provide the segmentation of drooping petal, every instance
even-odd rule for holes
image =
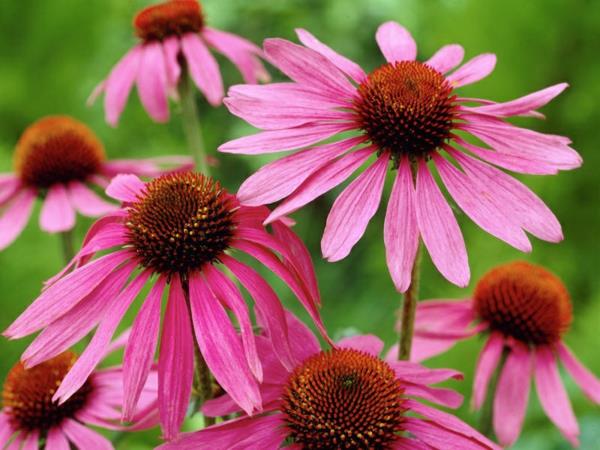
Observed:
[[[544,346],[537,346],[535,352],[535,382],[539,400],[544,410],[553,423],[557,426],[562,433],[573,446],[578,446],[579,427],[566,391],[560,377],[555,356],[551,348]]]
[[[477,56],[471,59],[446,78],[448,79],[454,87],[458,87],[474,83],[486,77],[494,70],[496,63],[496,57],[494,54],[486,53]]]
[[[477,410],[481,408],[485,400],[487,393],[489,383],[497,368],[501,358],[504,345],[504,338],[499,332],[493,331],[490,335],[484,347],[479,356],[475,373],[475,378],[473,384],[472,407]]]
[[[409,417],[403,424],[407,431],[408,431],[418,439],[424,443],[426,449],[461,450],[479,450],[500,449],[496,446],[489,446],[479,442],[475,439],[453,431],[448,429],[435,421],[422,420],[417,418]],[[412,449],[417,447],[413,447],[412,444],[408,448]]]
[[[157,122],[166,122],[169,118],[169,111],[167,99],[167,89],[168,85],[165,58],[161,42],[151,42],[143,44],[143,54],[139,70],[137,76],[137,83],[140,99],[144,107],[153,120]]]
[[[191,322],[179,276],[175,276],[172,280],[163,324],[158,366],[158,395],[160,420],[165,439],[169,441],[177,438],[182,424],[185,418],[192,390],[194,371],[194,346]]]
[[[0,217],[0,251],[9,246],[20,234],[26,226],[30,216],[36,196],[36,191],[33,189],[26,189],[15,197],[2,213]]]
[[[84,184],[77,181],[71,181],[68,186],[69,201],[75,209],[83,215],[90,217],[98,217],[118,209],[116,205],[106,202]]]
[[[381,25],[376,32],[376,40],[382,53],[389,63],[406,60],[415,60],[417,53],[417,45],[409,32],[403,27],[392,20]]]
[[[106,122],[112,126],[116,126],[127,101],[128,96],[137,77],[143,51],[143,45],[138,45],[128,52],[119,62],[111,72],[106,81],[105,86],[105,97],[104,101]]]
[[[194,327],[197,341],[203,356],[214,377],[223,388],[249,416],[256,410],[262,410],[260,395],[257,384],[247,364],[239,337],[224,309],[199,274],[190,277],[190,302]]]
[[[562,363],[568,372],[583,392],[595,403],[600,404],[600,380],[595,376],[585,367],[581,363],[573,354],[569,348],[562,342],[558,344],[558,353]]]
[[[366,78],[366,74],[362,68],[357,64],[349,59],[341,55],[317,39],[316,37],[306,30],[299,28],[295,30],[300,41],[307,47],[319,53],[325,57],[335,65],[339,69],[354,80],[358,84],[362,83]]]
[[[66,231],[72,229],[75,225],[75,211],[69,199],[67,190],[63,184],[58,183],[51,186],[43,203],[42,209],[40,213],[40,228],[45,231],[52,233]]]
[[[500,444],[504,446],[510,446],[517,440],[522,428],[529,396],[532,372],[532,359],[528,348],[523,344],[517,343],[511,349],[500,375],[494,398],[493,411],[493,420],[494,430]]]
[[[425,244],[434,264],[444,277],[458,286],[464,287],[469,283],[470,272],[464,239],[452,211],[428,169],[425,161],[419,161],[415,200],[418,225]]]
[[[138,197],[145,188],[145,183],[135,175],[129,174],[120,174],[113,178],[106,190],[106,194],[112,198],[125,202],[134,202],[138,200]]]
[[[70,450],[70,445],[68,440],[60,427],[53,427],[48,431],[46,441],[46,450]]]
[[[443,46],[425,63],[440,72],[445,73],[453,69],[461,63],[464,57],[464,50],[462,46],[454,44]]]
[[[330,262],[337,261],[345,258],[364,233],[369,222],[379,207],[389,160],[389,153],[385,152],[346,188],[335,201],[329,213],[321,244],[323,256]]]
[[[181,68],[178,61],[178,57],[180,50],[180,46],[179,37],[175,36],[169,36],[164,39],[162,43],[162,47],[164,54],[164,60],[168,87],[173,90],[176,89],[181,73]]]
[[[218,106],[221,102],[224,95],[224,90],[220,70],[217,62],[206,46],[202,41],[199,35],[192,33],[185,33],[181,38],[182,50],[189,68],[190,74],[195,83],[211,105]]]
[[[396,288],[400,292],[404,292],[409,288],[411,280],[411,273],[419,243],[419,235],[414,202],[414,186],[410,163],[406,157],[401,160],[388,203],[385,219],[384,230],[384,238],[387,266]]]
[[[166,282],[165,277],[160,276],[147,296],[134,321],[131,330],[131,334],[127,342],[123,358],[123,420],[131,421],[135,412],[135,408],[138,402],[152,365],[157,344],[160,327],[161,301]]]
[[[113,447],[109,440],[91,429],[72,419],[65,419],[61,425],[62,430],[66,434],[70,441],[74,443],[77,448],[82,449],[107,450],[113,450]]]
[[[21,187],[21,182],[19,178],[11,174],[6,175],[2,174],[0,177],[0,206],[2,205],[14,196],[18,192]]]
[[[39,447],[40,433],[38,430],[31,430],[27,435],[23,441],[23,445],[21,446],[20,450],[38,450]]]

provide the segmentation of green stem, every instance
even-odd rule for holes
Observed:
[[[189,149],[194,159],[196,165],[196,169],[205,175],[210,177],[210,168],[208,164],[205,146],[200,125],[200,120],[195,97],[195,91],[188,75],[186,74],[182,76],[178,87],[180,99],[182,107],[182,118],[184,131],[188,144]]]
[[[505,349],[495,372],[489,384],[485,400],[481,411],[479,423],[479,429],[482,434],[491,439],[493,439],[493,401],[498,382],[508,354],[507,350]]]
[[[71,261],[75,254],[73,239],[73,230],[68,230],[60,233],[62,253],[64,259],[66,265]]]
[[[399,340],[398,357],[401,360],[409,360],[410,358],[414,331],[414,325],[416,309],[418,298],[420,276],[421,254],[422,245],[419,241],[417,252],[411,274],[411,283],[404,295],[400,322],[401,326]]]

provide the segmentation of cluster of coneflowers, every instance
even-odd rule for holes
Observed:
[[[417,302],[420,252],[424,245],[438,271],[451,282],[466,288],[470,275],[465,243],[453,211],[439,185],[443,184],[455,203],[481,228],[519,250],[532,250],[527,233],[554,243],[564,238],[557,218],[532,191],[497,167],[525,174],[553,174],[578,167],[582,160],[566,138],[518,127],[505,119],[518,116],[544,117],[537,111],[565,89],[562,83],[504,103],[461,96],[459,88],[488,76],[494,70],[495,55],[483,53],[462,64],[464,52],[460,45],[446,45],[425,62],[417,61],[417,46],[408,31],[393,21],[380,26],[375,37],[383,55],[382,65],[369,73],[304,30],[296,30],[302,45],[279,39],[266,39],[263,49],[233,34],[209,28],[197,0],[172,0],[143,9],[133,20],[139,42],[96,89],[91,100],[103,94],[107,122],[115,127],[134,85],[147,112],[157,123],[169,120],[169,99],[181,103],[183,125],[195,160],[174,156],[150,160],[107,160],[103,145],[87,126],[68,116],[45,117],[28,127],[15,147],[14,173],[0,175],[0,249],[10,245],[26,226],[36,199],[42,200],[40,228],[64,236],[66,268],[44,283],[40,296],[3,332],[11,340],[39,332],[5,379],[0,417],[0,446],[13,449],[108,449],[114,445],[95,428],[128,432],[160,425],[164,449],[495,449],[513,444],[520,434],[533,377],[542,407],[571,444],[577,445],[579,428],[556,366],[559,359],[587,396],[600,404],[600,381],[585,368],[561,340],[573,319],[569,293],[558,277],[543,268],[523,261],[499,266],[482,277],[469,300]],[[357,335],[333,342],[318,314],[321,300],[311,257],[287,216],[356,174],[335,201],[326,222],[321,246],[324,258],[333,262],[347,257],[378,210],[388,172],[394,179],[386,209],[383,237],[391,280],[403,296],[399,344],[383,353],[384,343],[374,335]],[[294,151],[256,171],[234,195],[211,177],[197,122],[194,84],[213,107],[224,102],[229,111],[263,131],[220,145],[221,152],[254,154]],[[472,403],[477,410],[488,401],[492,430],[478,431],[443,409],[460,407],[463,398],[453,390],[433,385],[463,376],[453,369],[431,369],[419,363],[476,334],[487,338],[477,364]],[[283,306],[276,291],[256,269],[262,265],[279,277],[304,307],[324,342]],[[238,68],[247,84],[230,87],[226,99],[219,67],[210,49],[222,53]],[[77,252],[69,253],[70,233],[78,213],[97,218]],[[193,432],[180,432],[185,418],[201,411],[205,427]],[[261,58],[278,68],[291,81],[259,85],[270,80]],[[108,352],[124,348],[121,366],[98,368]],[[115,338],[126,311],[137,310],[132,326]],[[85,350],[78,356],[70,348],[88,338]],[[264,205],[279,202],[273,210]]]

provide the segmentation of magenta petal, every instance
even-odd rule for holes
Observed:
[[[138,197],[145,188],[145,183],[135,175],[129,174],[120,174],[113,178],[106,190],[106,194],[110,197],[123,202],[127,202],[131,203],[137,201]]]
[[[398,378],[415,384],[425,384],[423,385],[435,384],[449,380],[449,379],[462,380],[463,376],[460,372],[450,369],[430,369],[416,363],[407,361],[399,361],[394,357],[387,357],[386,360],[394,370]]]
[[[321,243],[321,247],[324,258],[331,262],[338,261],[346,257],[354,246],[363,235],[370,220],[378,209],[381,198],[387,168],[389,160],[389,153],[387,152],[382,155],[347,187],[335,201],[329,214]]]
[[[451,209],[429,171],[425,162],[421,160],[419,164],[415,198],[417,219],[422,237],[434,264],[446,279],[459,286],[464,287],[469,283],[470,272],[464,239]]]
[[[137,75],[137,83],[140,99],[144,107],[153,120],[157,122],[166,122],[169,118],[169,112],[167,98],[167,76],[165,59],[161,42],[151,42],[143,44],[143,54],[139,71]]]
[[[389,63],[406,60],[415,60],[417,53],[417,46],[411,35],[406,29],[395,22],[390,21],[380,25],[376,33],[376,40],[382,53]]]
[[[62,430],[75,445],[79,449],[110,450],[114,450],[112,444],[103,436],[72,419],[65,419],[61,425]]]
[[[175,90],[180,79],[181,69],[180,65],[178,61],[178,57],[180,50],[179,36],[169,36],[162,41],[162,48],[164,55],[164,60],[168,86],[170,90]]]
[[[0,251],[9,246],[20,234],[26,226],[30,216],[36,196],[36,191],[32,189],[25,189],[22,193],[18,194],[15,198],[2,212],[0,219]]]
[[[223,84],[219,67],[215,59],[201,39],[200,36],[194,33],[185,33],[181,38],[182,50],[189,68],[190,74],[195,83],[211,105],[216,106],[221,103],[224,93]]]
[[[129,94],[137,76],[142,56],[143,50],[143,45],[138,45],[128,52],[119,62],[111,72],[106,81],[105,86],[105,98],[104,102],[105,110],[105,118],[106,122],[113,126],[116,126],[127,101]]]
[[[583,392],[595,403],[600,404],[600,380],[585,367],[581,363],[573,354],[569,348],[562,342],[558,344],[558,354],[565,368]]]
[[[459,407],[463,401],[463,396],[452,389],[440,388],[435,388],[420,384],[406,384],[404,387],[404,394],[411,397],[417,397],[439,405],[454,409]]]
[[[127,342],[123,358],[123,420],[130,421],[135,413],[135,409],[152,366],[160,329],[161,301],[166,281],[165,277],[160,276],[146,298],[133,323],[130,336]]]
[[[46,441],[46,450],[70,450],[70,446],[69,442],[64,433],[60,427],[53,427],[48,431]]]
[[[194,372],[194,346],[191,322],[179,276],[174,276],[171,282],[168,301],[163,324],[158,366],[158,395],[161,426],[166,440],[176,439],[184,420],[191,396]]]
[[[257,206],[272,203],[286,197],[299,187],[303,182],[315,172],[326,164],[364,140],[360,137],[348,139],[301,151],[282,158],[264,166],[243,182],[236,195],[242,204],[253,206]]]
[[[23,441],[23,445],[21,446],[20,450],[38,450],[39,448],[40,432],[37,430],[32,430],[34,431],[29,431],[28,435],[26,437]]]
[[[316,37],[306,30],[302,29],[296,29],[296,33],[300,41],[307,47],[319,53],[325,57],[335,65],[339,69],[354,80],[358,84],[362,83],[366,78],[366,74],[362,68],[356,63],[341,55],[317,39]]]
[[[486,77],[494,70],[496,62],[496,57],[494,54],[486,53],[477,56],[473,58],[447,77],[448,81],[455,87],[458,87],[474,83]]]
[[[378,357],[383,350],[384,344],[382,340],[376,336],[372,335],[358,335],[344,338],[340,340],[336,343],[336,347],[343,348],[350,348],[365,352]]]
[[[485,444],[479,440],[448,429],[435,421],[422,420],[417,418],[410,417],[404,422],[405,429],[422,442],[423,447],[416,447],[411,444],[401,448],[407,448],[411,449],[424,448],[428,450],[480,450],[499,449],[499,447]],[[474,429],[472,433],[476,433]]]
[[[504,338],[499,332],[493,331],[490,335],[484,347],[479,356],[475,373],[475,378],[473,384],[473,388],[472,405],[475,410],[480,409],[484,402],[487,394],[489,383],[499,364],[504,346]]]
[[[510,446],[516,441],[522,429],[529,396],[532,372],[532,358],[528,348],[524,344],[516,343],[511,349],[501,373],[494,397],[493,412],[493,424],[496,435],[501,445]]]
[[[75,225],[75,211],[69,199],[66,187],[62,184],[54,184],[49,189],[43,204],[40,216],[40,226],[42,230],[52,233],[66,231],[72,229]]]
[[[411,280],[411,273],[419,243],[419,236],[414,201],[414,185],[410,163],[406,157],[401,160],[388,204],[385,218],[384,231],[384,238],[387,266],[396,288],[400,292],[404,292],[409,288]]]
[[[426,61],[426,64],[440,72],[445,73],[453,69],[461,63],[464,57],[464,50],[462,46],[455,44],[447,45],[439,49],[430,59]]]
[[[239,337],[224,309],[206,285],[200,274],[198,274],[190,278],[190,300],[193,322],[197,341],[203,356],[215,379],[231,397],[249,415],[262,408],[260,396],[257,384],[247,364]]]
[[[537,346],[535,352],[535,382],[539,400],[544,410],[553,423],[557,426],[562,433],[573,446],[578,446],[579,428],[566,391],[560,377],[555,356],[551,348],[544,346]]]
[[[76,181],[71,181],[68,186],[68,190],[70,201],[74,208],[83,215],[90,217],[98,217],[118,209],[118,207],[105,201],[101,198],[84,184]]]

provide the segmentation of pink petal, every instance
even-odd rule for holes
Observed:
[[[90,217],[98,217],[110,212],[117,210],[118,206],[106,202],[84,184],[80,182],[74,181],[69,183],[68,188],[69,200],[73,207],[83,215]]]
[[[215,59],[206,46],[198,35],[194,33],[186,33],[181,38],[182,50],[189,68],[190,74],[195,83],[211,105],[216,106],[220,105],[224,94],[223,84],[219,67]]]
[[[336,95],[351,99],[356,89],[336,66],[324,56],[313,50],[293,43],[283,39],[265,39],[264,44],[264,49],[267,56],[281,71],[293,80],[303,85],[311,87],[316,90],[322,90],[332,95]]]
[[[17,430],[13,427],[11,418],[4,412],[0,411],[0,446],[4,449],[6,444]]]
[[[32,333],[46,326],[67,312],[88,295],[117,267],[132,256],[128,251],[121,251],[106,255],[72,272],[48,288],[15,320],[3,334],[12,339],[20,338]]]
[[[389,153],[387,152],[382,155],[346,188],[335,201],[329,213],[321,244],[323,256],[330,262],[338,261],[346,257],[354,246],[363,235],[370,220],[378,209],[381,198],[387,168],[389,161]]]
[[[462,339],[458,338],[432,338],[429,336],[424,336],[417,332],[414,333],[412,346],[410,360],[416,362],[421,362],[429,359],[435,356],[440,355],[448,351],[458,343]],[[398,346],[396,345],[394,349],[394,354],[398,355]]]
[[[307,86],[303,86],[293,82],[282,82],[259,86],[255,85],[235,85],[230,88],[228,94],[230,99],[242,98],[262,101],[266,103],[273,103],[275,98],[281,103],[315,109],[330,109],[349,106],[349,102],[339,97],[323,92],[316,91]]]
[[[404,361],[398,361],[395,356],[392,358],[387,356],[386,360],[395,372],[397,377],[401,380],[404,380],[414,384],[418,384],[427,385],[440,383],[451,379],[462,380],[463,376],[460,372],[450,369],[430,369],[414,362]]]
[[[178,36],[169,36],[162,41],[162,49],[164,53],[164,61],[167,79],[167,84],[170,89],[176,89],[181,75],[181,68],[178,61],[178,57],[180,50],[180,44]]]
[[[166,281],[165,277],[160,276],[146,298],[133,323],[130,336],[126,346],[123,358],[123,420],[130,421],[134,417],[135,409],[152,366],[160,329],[161,301]]]
[[[105,86],[105,97],[104,101],[106,122],[112,126],[116,126],[127,101],[128,96],[137,77],[140,64],[142,59],[143,45],[138,45],[128,52],[119,62],[111,72],[106,81]]]
[[[254,410],[262,410],[260,395],[256,382],[247,364],[239,337],[224,309],[208,288],[199,274],[190,278],[190,301],[193,321],[197,342],[209,368],[217,381],[236,403],[250,416]]]
[[[65,419],[61,425],[62,430],[75,445],[79,449],[110,450],[114,450],[112,444],[103,436],[72,419]]]
[[[561,432],[574,447],[578,446],[579,428],[566,391],[560,377],[554,353],[548,346],[537,346],[535,352],[535,382],[539,400],[544,410],[553,423],[558,427]]]
[[[157,122],[166,122],[169,118],[169,112],[167,98],[167,85],[168,87],[165,58],[161,42],[152,42],[143,44],[143,55],[139,71],[137,75],[137,83],[140,99],[144,107],[153,120]]]
[[[2,205],[15,195],[19,190],[21,186],[21,182],[19,178],[10,174],[6,175],[0,175],[0,205]]]
[[[168,302],[163,324],[158,366],[158,395],[161,426],[164,434],[164,439],[169,441],[177,438],[182,424],[185,418],[192,390],[194,371],[194,346],[191,322],[179,277],[175,275],[171,282]]]
[[[326,164],[361,142],[363,138],[353,138],[301,151],[285,157],[264,166],[243,182],[237,194],[238,198],[242,204],[256,206],[275,202],[287,196],[295,190],[311,175]]]
[[[419,234],[416,217],[414,201],[414,184],[409,159],[405,157],[401,161],[388,204],[385,218],[384,231],[384,238],[387,266],[396,288],[400,292],[404,292],[409,288],[411,281],[411,274],[419,242]]]
[[[319,53],[325,57],[339,69],[354,80],[358,84],[362,83],[366,78],[366,74],[362,68],[357,64],[349,59],[341,55],[320,41],[313,35],[306,30],[299,28],[295,30],[300,41],[307,47]]]
[[[296,361],[290,350],[287,325],[284,310],[277,296],[273,290],[261,276],[251,268],[227,255],[222,255],[221,260],[230,271],[238,278],[240,282],[249,292],[254,300],[259,313],[269,334],[273,346],[273,350],[278,357],[285,366],[290,369],[295,367]]]
[[[72,206],[68,195],[67,190],[63,184],[54,184],[49,189],[43,204],[40,216],[40,226],[42,230],[52,233],[66,231],[72,229],[75,225],[75,211]]]
[[[496,55],[489,53],[484,53],[473,58],[447,77],[448,81],[455,87],[458,87],[474,83],[486,77],[494,70],[496,63]]]
[[[145,284],[151,273],[146,271],[139,275],[117,296],[110,300],[110,314],[105,315],[102,319],[92,339],[89,344],[62,381],[59,387],[53,397],[54,402],[58,400],[61,405],[72,396],[85,382],[104,356],[117,327],[131,304]]]
[[[342,123],[334,123],[314,124],[310,123],[289,129],[264,131],[253,135],[247,136],[233,140],[221,145],[218,150],[225,153],[248,154],[262,154],[279,152],[301,148],[319,142],[353,127]]]
[[[569,348],[562,342],[558,344],[558,354],[565,368],[577,384],[588,397],[595,403],[600,404],[600,380],[595,376],[585,367],[581,363],[573,354]]]
[[[501,445],[510,446],[517,440],[522,428],[529,396],[532,371],[532,358],[527,347],[520,343],[516,343],[511,349],[501,373],[494,398],[493,411],[493,423],[495,432]]]
[[[40,432],[37,430],[32,430],[34,431],[30,431],[26,438],[24,440],[21,450],[38,450],[39,448]]]
[[[0,251],[9,246],[21,233],[27,224],[30,217],[34,202],[37,194],[34,189],[26,189],[15,197],[15,198],[2,212],[0,219]]]
[[[434,157],[434,161],[443,182],[452,197],[460,207],[473,221],[487,232],[524,252],[530,252],[532,248],[528,238],[519,226],[519,221],[515,219],[513,215],[504,212],[493,199],[495,192],[487,185],[473,180],[458,170],[446,160],[436,153]]]
[[[312,175],[292,194],[281,204],[273,210],[264,223],[267,224],[279,219],[297,210],[311,201],[337,186],[345,180],[365,162],[376,150],[372,147],[367,147],[350,153],[328,164],[320,169]]]
[[[462,46],[454,44],[444,46],[437,51],[430,59],[426,61],[426,64],[440,72],[445,73],[453,69],[461,63],[464,57],[464,50]]]
[[[46,441],[46,450],[70,450],[70,445],[65,435],[60,427],[53,427],[48,431]]]
[[[482,443],[476,439],[456,433],[439,424],[434,421],[430,421],[409,417],[404,424],[405,429],[426,445],[424,448],[428,449],[459,450],[488,450],[491,448],[500,449],[496,446],[491,447]],[[416,448],[411,445],[410,449]]]
[[[406,384],[403,386],[404,390],[404,395],[411,397],[417,397],[439,405],[454,409],[459,407],[463,401],[463,396],[452,389],[440,388],[435,388],[424,385],[412,384]]]
[[[343,338],[337,342],[336,347],[343,348],[350,348],[362,351],[378,357],[382,351],[384,346],[383,341],[376,336],[372,335],[359,335]]]
[[[464,287],[469,283],[470,273],[464,240],[462,234],[450,207],[446,201],[426,165],[422,159],[419,163],[415,199],[417,220],[421,234],[434,264],[444,277],[458,286]]]
[[[406,60],[415,60],[417,53],[417,46],[411,35],[406,29],[395,22],[390,21],[381,25],[378,29],[376,35],[376,40],[382,53],[389,63]]]
[[[120,201],[132,203],[137,201],[139,195],[145,190],[145,183],[135,175],[127,174],[121,174],[113,178],[106,190],[106,194],[110,197]]]
[[[481,408],[486,398],[489,383],[493,375],[497,368],[500,361],[504,346],[504,337],[499,333],[494,331],[490,335],[484,347],[479,356],[475,373],[475,378],[473,384],[472,407],[477,410]]]

